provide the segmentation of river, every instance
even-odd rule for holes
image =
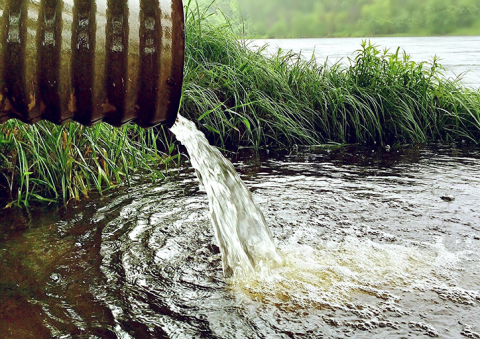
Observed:
[[[256,338],[405,338],[409,337],[476,338],[480,337],[480,171],[480,149],[450,145],[444,146],[394,148],[388,152],[379,148],[357,147],[332,147],[256,154],[245,151],[233,156],[234,164],[264,215],[286,264],[267,275],[227,281],[223,278],[222,265],[209,218],[207,197],[190,167],[171,172],[171,181],[141,182],[63,209],[0,210],[0,337],[5,338]]]
[[[480,88],[480,36],[469,36],[467,37],[401,37],[351,38],[296,39],[278,39],[256,40],[252,41],[252,46],[259,46],[268,45],[267,53],[276,53],[278,48],[300,52],[306,57],[311,57],[313,53],[318,61],[322,63],[328,58],[329,62],[334,63],[339,61],[348,66],[348,58],[359,48],[361,41],[367,39],[382,48],[388,48],[393,53],[399,47],[412,56],[412,60],[419,62],[431,60],[436,54],[440,59],[440,63],[445,67],[445,76],[455,78],[461,74],[463,86]]]

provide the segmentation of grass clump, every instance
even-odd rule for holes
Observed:
[[[466,139],[476,143],[480,142],[480,91],[462,88],[459,79],[448,79],[443,76],[442,67],[435,57],[432,61],[416,63],[405,53],[382,50],[366,41],[351,59],[349,68],[337,64],[318,64],[313,57],[309,60],[291,51],[281,51],[270,57],[263,56],[264,48],[252,49],[234,34],[227,19],[225,25],[215,26],[208,22],[208,10],[188,4],[186,15],[186,56],[185,79],[182,114],[199,122],[212,142],[224,148],[236,147],[240,145],[258,148],[268,146],[288,146],[294,144],[317,144],[326,142],[395,144],[400,143],[423,143]]]
[[[163,138],[163,130],[145,130],[137,126],[127,126],[116,128],[106,124],[99,124],[92,127],[84,127],[75,122],[60,126],[44,121],[31,126],[12,119],[0,125],[0,188],[8,205],[28,206],[32,201],[62,203],[87,197],[91,191],[103,192],[131,178],[133,173],[140,171],[144,173],[148,172],[153,179],[164,176],[158,164],[166,164],[174,158],[159,151],[157,146]]]

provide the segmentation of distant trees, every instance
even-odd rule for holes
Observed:
[[[218,8],[239,23],[243,18],[247,36],[270,37],[320,37],[353,36],[406,35],[480,35],[480,0],[319,0],[217,0],[213,6]],[[209,0],[200,0],[202,4]]]

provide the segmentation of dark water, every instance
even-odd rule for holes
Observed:
[[[411,337],[480,338],[480,148],[411,147],[388,151],[350,147],[254,155],[247,152],[234,156],[235,165],[264,213],[280,252],[286,259],[286,266],[248,278],[224,281],[219,253],[210,227],[206,195],[189,167],[171,173],[175,179],[167,183],[141,183],[66,209],[23,212],[2,209],[0,216],[0,338],[355,338],[406,338]]]

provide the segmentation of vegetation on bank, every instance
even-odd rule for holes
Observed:
[[[218,14],[211,17],[213,23],[223,22],[223,14],[232,19],[238,28],[246,37],[287,38],[314,37],[347,37],[354,36],[361,37],[384,36],[480,35],[480,0],[425,0],[421,1],[413,0],[303,0],[299,1],[283,0],[216,0],[211,8],[214,13]],[[197,0],[200,4],[208,6],[213,0]]]
[[[331,141],[341,143],[376,143],[381,144],[445,142],[461,139],[478,143],[480,139],[480,91],[462,88],[459,79],[446,79],[442,73],[442,68],[437,59],[419,63],[411,61],[409,56],[398,49],[394,51],[382,50],[366,41],[351,59],[349,68],[338,64],[318,64],[314,58],[306,59],[292,51],[281,51],[269,58],[263,56],[262,49],[252,50],[247,47],[248,42],[239,41],[227,24],[220,26],[212,25],[205,17],[207,12],[189,11],[187,23],[187,51],[182,114],[193,120],[198,120],[213,143],[224,148],[239,145],[245,145],[257,148],[268,146],[274,147],[298,144],[317,144]]]
[[[12,118],[0,126],[0,201],[6,201],[7,207],[14,204],[28,206],[31,201],[62,203],[87,197],[91,191],[103,192],[125,181],[131,180],[133,174],[140,172],[150,175],[153,179],[163,177],[161,163],[166,166],[179,156],[171,156],[173,145],[169,150],[170,155],[163,152],[164,148],[162,142],[166,139],[163,129],[151,129],[147,130],[132,125],[116,128],[106,124],[98,124],[92,127],[84,127],[75,122],[60,126],[44,121],[31,126]]]
[[[262,49],[252,50],[234,34],[228,22],[223,25],[212,25],[206,18],[208,12],[187,7],[186,16],[186,50],[184,90],[180,113],[196,122],[212,143],[222,148],[235,149],[238,145],[257,148],[320,144],[328,142],[378,144],[422,143],[442,141],[466,140],[475,143],[480,142],[480,91],[462,88],[458,80],[443,78],[441,66],[435,58],[431,62],[415,63],[399,50],[389,52],[365,42],[351,59],[349,67],[316,63],[314,59],[306,59],[296,53],[280,51],[271,58],[264,57]],[[173,161],[178,161],[179,155],[173,155],[175,146],[166,130],[161,127],[145,130],[135,126],[125,126],[118,129],[102,124],[87,128],[74,123],[58,126],[44,121],[31,126],[10,119],[0,127],[0,191],[8,204],[27,205],[33,201],[65,203],[88,196],[91,191],[101,192],[123,182],[128,183],[134,173],[148,173],[155,178],[163,177],[162,170]]]

